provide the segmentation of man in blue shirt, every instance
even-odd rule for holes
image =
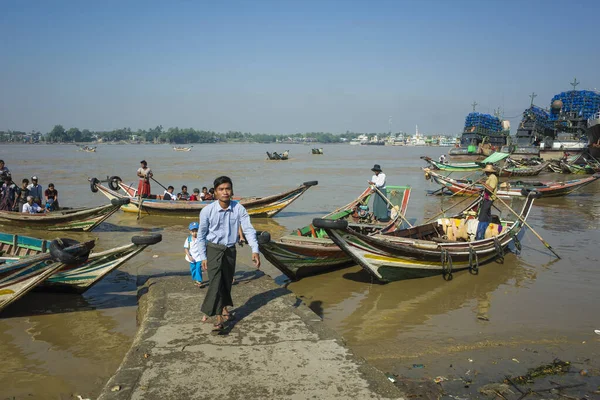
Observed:
[[[231,179],[225,176],[221,176],[214,180],[214,185],[216,201],[205,207],[201,210],[198,237],[200,241],[200,259],[202,263],[202,269],[208,272],[209,282],[209,287],[200,310],[208,316],[216,316],[215,332],[225,329],[223,323],[233,317],[226,311],[226,307],[233,306],[231,291],[236,259],[236,244],[238,240],[238,230],[240,226],[252,250],[252,261],[256,267],[260,268],[261,263],[255,229],[253,227],[246,209],[236,201],[232,201],[233,187]]]

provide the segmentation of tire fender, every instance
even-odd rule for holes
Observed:
[[[94,193],[98,192],[97,184],[101,182],[96,178],[95,177],[90,180],[90,187],[92,192]]]
[[[140,236],[134,236],[131,238],[131,242],[136,245],[152,245],[158,243],[162,241],[162,235],[157,233],[153,234]]]
[[[111,176],[109,179],[108,185],[110,189],[114,191],[118,191],[119,189],[119,182],[121,182],[122,181],[120,177],[118,176]]]
[[[126,205],[130,203],[130,199],[128,198],[114,198],[112,199],[111,200],[111,204],[115,206],[121,206]]]
[[[79,244],[79,242],[75,240],[66,238],[59,238],[52,241],[49,246],[49,251],[53,259],[64,264],[72,265],[84,263],[88,258],[90,251],[88,248],[82,248],[75,250],[65,250],[68,248]]]
[[[309,187],[318,185],[318,181],[307,181],[309,182],[304,182],[303,185]]]
[[[345,230],[348,226],[348,222],[345,220],[334,220],[318,218],[314,218],[312,224],[315,228],[332,229],[336,229]]]
[[[256,233],[256,235],[257,241],[259,245],[269,243],[271,240],[271,236],[269,232],[265,231],[260,231]]]

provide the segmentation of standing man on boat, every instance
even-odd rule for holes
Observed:
[[[483,200],[481,203],[479,210],[478,225],[475,240],[481,240],[485,238],[485,233],[491,221],[491,210],[496,193],[497,192],[498,180],[495,169],[491,164],[487,164],[483,171],[485,172],[487,179],[485,183],[483,183],[484,190],[483,195]]]
[[[252,250],[252,261],[256,267],[260,268],[261,263],[258,244],[256,237],[256,232],[252,225],[246,209],[239,202],[231,200],[233,193],[233,187],[231,179],[225,175],[215,179],[214,184],[216,201],[205,207],[201,210],[198,237],[200,241],[200,258],[203,270],[208,272],[209,286],[201,310],[205,315],[217,317],[214,331],[219,332],[224,329],[224,323],[232,318],[226,308],[233,305],[231,291],[236,259],[236,244],[238,240],[238,230],[240,226]]]
[[[33,196],[34,199],[40,199],[40,202],[43,197],[44,192],[42,186],[38,184],[38,177],[36,176],[32,176],[31,179],[31,183],[26,187],[29,191],[29,195]],[[41,204],[39,203],[37,204],[41,206]]]
[[[5,176],[10,175],[10,171],[9,170],[5,165],[5,161],[0,159],[0,181],[4,181]]]
[[[137,171],[137,176],[139,177],[138,192],[138,197],[143,198],[148,198],[151,192],[150,184],[150,180],[153,176],[151,169],[147,166],[147,162],[144,160],[140,161],[141,167]]]
[[[375,164],[371,170],[374,174],[371,179],[368,183],[376,188],[378,192],[376,191],[373,202],[373,214],[377,221],[384,222],[389,221],[388,208],[385,196],[387,196],[386,185],[386,176],[383,172],[379,164]]]

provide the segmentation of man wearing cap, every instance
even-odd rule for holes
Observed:
[[[145,160],[140,161],[141,167],[137,171],[137,176],[139,177],[138,192],[138,197],[143,198],[148,198],[151,192],[150,183],[150,178],[154,177],[150,167],[149,169]]]
[[[37,198],[41,200],[42,199],[44,194],[42,186],[38,184],[38,177],[36,176],[32,176],[31,181],[33,182],[26,187],[29,191],[29,195],[31,195],[34,199]],[[42,204],[37,204],[40,205]]]
[[[483,171],[485,172],[487,179],[483,185],[484,189],[483,198],[479,209],[478,224],[475,240],[481,240],[485,238],[485,233],[491,221],[491,210],[497,189],[498,183],[498,178],[495,169],[491,164],[487,164]]]
[[[374,174],[371,179],[368,183],[376,188],[379,192],[376,191],[373,202],[373,214],[377,221],[385,222],[389,220],[388,212],[388,208],[386,200],[383,196],[387,196],[386,185],[386,176],[383,172],[379,164],[375,164],[371,170],[375,173]]]
[[[201,243],[200,247],[202,264],[202,269],[208,272],[210,285],[200,310],[207,316],[217,316],[214,332],[224,331],[224,322],[232,320],[233,316],[227,311],[226,307],[233,306],[231,291],[236,260],[236,244],[239,240],[238,231],[240,226],[252,250],[252,260],[255,266],[259,269],[261,264],[256,232],[251,223],[250,218],[246,210],[239,202],[231,200],[233,193],[232,182],[229,177],[222,176],[215,179],[214,184],[216,199],[218,200],[203,208],[200,213],[200,220],[198,237]]]

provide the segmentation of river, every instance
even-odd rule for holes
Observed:
[[[501,379],[502,375],[524,373],[527,367],[536,366],[557,357],[573,362],[573,370],[598,366],[600,347],[598,308],[600,272],[598,254],[600,214],[600,184],[595,183],[568,197],[537,200],[529,218],[530,225],[563,257],[558,261],[530,231],[524,236],[521,255],[507,254],[503,264],[493,263],[481,267],[479,276],[456,272],[451,282],[435,277],[377,285],[357,266],[297,281],[287,285],[345,339],[352,350],[383,371],[429,382],[438,375],[448,379],[447,388],[462,387],[466,376],[481,384]],[[190,188],[208,186],[219,174],[232,177],[236,196],[273,195],[313,179],[320,182],[273,219],[253,219],[256,228],[269,231],[276,238],[355,198],[366,186],[373,164],[381,164],[389,184],[413,186],[407,217],[418,222],[449,206],[454,199],[426,196],[426,191],[439,188],[423,178],[421,154],[436,158],[448,148],[324,145],[324,155],[311,155],[311,146],[271,144],[196,144],[191,152],[176,152],[166,145],[99,145],[97,153],[80,152],[73,145],[0,145],[0,159],[4,159],[15,181],[37,175],[44,189],[53,181],[63,206],[78,207],[104,204],[107,200],[99,193],[91,193],[87,178],[118,175],[127,183],[134,183],[140,159],[146,159],[158,182],[180,188],[183,183]],[[11,306],[0,317],[0,375],[1,399],[94,397],[117,368],[129,347],[136,329],[136,286],[150,275],[187,271],[182,249],[190,220],[137,215],[118,212],[92,233],[61,233],[60,237],[98,238],[96,251],[127,243],[133,235],[160,231],[164,240],[140,254],[83,295],[32,293]],[[289,161],[267,161],[265,152],[290,150]],[[55,238],[57,233],[16,231],[4,226],[0,230],[46,238]],[[574,177],[546,173],[541,180],[562,180]],[[275,269],[264,267],[279,282],[285,281]],[[519,208],[520,200],[512,200],[512,208]],[[155,183],[152,192],[163,192]],[[503,208],[502,217],[512,216]]]

